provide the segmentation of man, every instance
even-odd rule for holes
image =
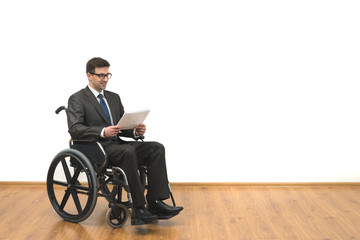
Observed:
[[[155,222],[158,219],[167,219],[178,214],[184,208],[169,206],[161,200],[169,199],[169,193],[167,173],[165,159],[165,149],[160,143],[152,142],[122,141],[118,136],[130,137],[135,138],[142,135],[146,132],[146,128],[145,124],[141,124],[135,128],[130,130],[123,130],[116,125],[124,113],[124,109],[118,94],[105,90],[108,82],[112,75],[109,71],[110,64],[105,59],[99,58],[94,58],[89,60],[86,66],[86,73],[89,83],[87,87],[74,94],[69,98],[67,111],[69,132],[72,138],[81,139],[97,139],[102,145],[108,156],[110,164],[122,168],[125,172],[127,176],[133,200],[135,211],[135,217],[132,217],[132,225],[138,225]],[[137,169],[138,165],[146,165],[148,169],[147,175],[149,188],[146,196],[148,209],[146,203]]]

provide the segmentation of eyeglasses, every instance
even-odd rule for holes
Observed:
[[[90,71],[90,74],[98,76],[101,80],[105,79],[106,76],[109,80],[112,76],[112,74],[110,73],[104,74],[100,73],[102,74],[91,73]]]

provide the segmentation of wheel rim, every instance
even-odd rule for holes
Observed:
[[[90,162],[80,152],[71,149],[67,149],[56,156],[52,162],[49,169],[47,181],[47,188],[50,201],[56,212],[65,220],[73,222],[79,222],[85,220],[90,215],[94,208],[97,200],[96,181],[95,173]]]

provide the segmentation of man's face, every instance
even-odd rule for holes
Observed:
[[[108,77],[101,78],[97,75],[94,75],[97,74],[103,74],[105,75],[109,73],[109,67],[102,67],[98,68],[95,68],[94,74],[87,73],[87,76],[89,81],[89,85],[94,89],[99,92],[100,92],[105,89],[109,79],[108,78]]]

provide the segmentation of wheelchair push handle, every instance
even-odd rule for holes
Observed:
[[[67,111],[66,110],[66,107],[64,106],[60,106],[60,107],[56,109],[55,113],[58,114],[63,110]]]

